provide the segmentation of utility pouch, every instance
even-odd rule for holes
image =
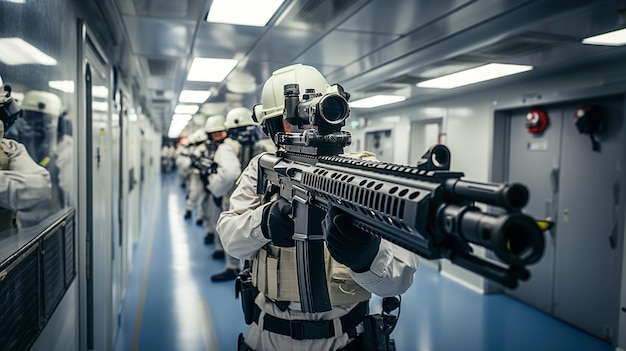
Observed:
[[[378,314],[374,314],[372,315],[367,315],[363,323],[364,331],[363,335],[364,339],[364,351],[395,351],[395,343],[386,332],[384,315]]]
[[[241,300],[245,323],[249,326],[253,321],[253,313],[255,304],[255,300],[258,294],[258,290],[252,283],[252,277],[250,269],[245,269],[240,273],[238,275],[235,283],[236,297],[237,299],[241,293]]]

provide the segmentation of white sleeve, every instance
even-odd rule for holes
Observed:
[[[9,158],[9,170],[0,170],[0,207],[9,208],[15,210],[25,210],[33,208],[51,198],[51,185],[49,172],[44,168],[34,162],[31,158],[23,145],[13,140],[5,139],[2,142],[2,146]]]
[[[418,256],[415,254],[388,241],[383,239],[380,243],[379,250],[372,263],[369,271],[361,273],[357,273],[350,271],[351,275],[356,282],[367,290],[382,297],[398,295],[403,293],[412,285],[414,276],[418,265]]]
[[[222,143],[217,149],[213,160],[217,165],[217,173],[211,174],[208,177],[208,182],[207,189],[216,197],[221,197],[229,193],[234,184],[241,173],[241,165],[236,153],[232,146],[226,143]]]
[[[216,229],[219,235],[226,252],[232,256],[242,259],[252,259],[260,248],[271,240],[264,237],[261,230],[262,214],[264,206],[268,206],[269,204],[262,205],[261,197],[257,193],[257,184],[258,162],[260,154],[251,160],[239,179],[238,185],[230,198],[230,207],[228,211],[222,212],[218,220]]]

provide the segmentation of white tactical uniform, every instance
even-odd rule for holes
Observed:
[[[228,207],[223,200],[221,206],[217,206],[213,198],[221,198],[226,201],[225,197],[232,188],[241,173],[241,165],[238,156],[240,149],[239,143],[230,138],[226,138],[217,148],[213,160],[217,165],[217,172],[209,175],[207,189],[210,193],[211,198],[207,202],[208,220],[205,224],[205,229],[209,232],[214,232],[220,213]],[[216,242],[217,246],[222,245]],[[222,248],[217,247],[218,250]]]
[[[49,172],[43,167],[34,162],[31,158],[23,145],[13,140],[7,139],[1,139],[0,144],[0,164],[5,164],[0,169],[0,231],[11,227],[15,227],[15,220],[9,212],[16,211],[33,209],[49,200],[51,196],[51,185]]]
[[[196,209],[196,217],[199,219],[204,218],[204,215],[202,207],[206,194],[203,183],[200,177],[200,171],[196,168],[192,167],[190,162],[189,171],[189,181],[187,190],[188,192],[188,198],[186,204],[186,210],[192,212]],[[193,147],[191,154],[200,157],[202,154],[207,152],[205,144],[203,143]]]
[[[271,241],[262,235],[261,227],[263,208],[270,203],[263,204],[261,196],[256,193],[259,155],[252,159],[240,178],[238,186],[230,198],[230,210],[222,213],[217,224],[217,230],[222,240],[226,252],[240,259],[253,259],[260,256],[261,248]],[[348,345],[350,338],[347,333],[343,333],[339,318],[350,312],[360,302],[353,302],[349,304],[333,303],[331,311],[316,313],[302,313],[299,301],[290,300],[289,307],[283,311],[274,303],[267,301],[263,292],[259,292],[255,302],[262,312],[258,319],[261,325],[265,314],[287,320],[334,320],[335,336],[327,339],[314,339],[296,340],[288,336],[263,330],[263,326],[252,322],[245,336],[245,343],[256,351],[269,350],[336,350]],[[344,272],[349,271],[349,277],[343,277],[352,280],[367,291],[382,296],[392,296],[404,293],[412,284],[418,261],[416,255],[385,240],[381,240],[379,250],[372,263],[369,271],[356,273],[331,259],[333,267],[340,266],[344,268]],[[367,301],[369,294],[365,297],[355,297],[351,301]],[[327,282],[332,291],[333,281]],[[357,332],[362,333],[362,327],[357,327]],[[334,277],[331,272],[330,279]]]
[[[182,182],[185,186],[185,187],[189,186],[189,169],[191,164],[191,160],[187,155],[191,153],[191,149],[190,145],[181,145],[177,150],[175,158],[175,163],[177,170]]]
[[[277,150],[273,142],[268,139],[263,139],[258,141],[252,145],[247,147],[234,140],[228,139],[239,145],[238,157],[243,167],[246,167],[250,160],[250,158],[264,152],[273,152]],[[226,254],[226,269],[238,269],[241,261],[229,254]],[[224,198],[226,200],[222,207],[223,210],[228,210],[230,206],[230,197],[237,184],[234,183],[229,192]],[[218,234],[215,242],[216,246],[216,250],[220,250],[224,251],[223,245]],[[218,213],[212,228],[215,229],[215,225],[220,214]]]

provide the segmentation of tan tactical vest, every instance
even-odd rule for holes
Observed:
[[[5,208],[0,207],[0,233],[6,229],[13,228],[17,228],[16,222],[15,211]],[[2,139],[0,142],[0,171],[9,169],[9,159],[7,151],[8,146],[7,146]]]
[[[252,271],[253,284],[267,297],[276,301],[289,301],[300,302],[297,276],[295,247],[287,248],[268,244],[258,252],[253,262]],[[327,281],[331,305],[347,306],[370,299],[371,294],[354,281],[350,275],[349,268],[335,261],[326,249],[324,257]]]
[[[258,251],[253,263],[252,272],[253,283],[265,296],[277,301],[292,301],[299,302],[299,292],[297,278],[295,248],[276,247],[270,243]],[[331,305],[348,306],[363,301],[371,299],[371,294],[352,279],[349,268],[334,260],[325,247],[325,259],[326,275]],[[359,159],[373,159],[376,155],[366,151],[364,152],[356,152],[343,155],[347,157]]]

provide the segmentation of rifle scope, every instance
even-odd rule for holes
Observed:
[[[533,263],[540,259],[544,249],[544,239],[542,231],[531,217],[518,213],[511,213],[497,216],[480,212],[478,208],[471,206],[443,205],[438,212],[440,222],[446,233],[460,237],[468,241],[485,247],[491,250],[504,262],[512,266],[521,266]]]
[[[306,89],[302,100],[299,99],[300,90],[298,84],[288,84],[284,86],[285,106],[285,118],[290,124],[301,126],[311,125],[321,127],[339,127],[343,126],[350,113],[349,105],[346,99],[341,95],[334,93],[329,93],[325,94],[317,93],[312,89]]]

